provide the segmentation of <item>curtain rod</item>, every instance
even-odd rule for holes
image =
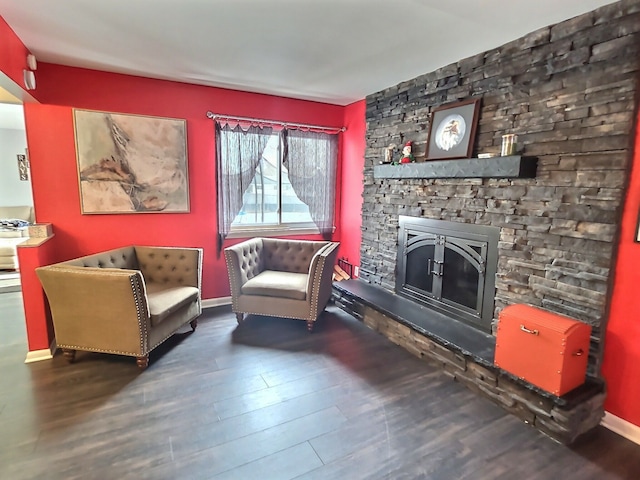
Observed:
[[[207,110],[206,117],[213,120],[218,119],[223,119],[239,121],[254,122],[264,123],[272,125],[276,125],[284,127],[304,128],[308,128],[317,130],[336,131],[342,132],[346,131],[346,127],[330,127],[306,124],[287,122],[281,122],[249,117],[243,117],[228,115],[216,114]]]

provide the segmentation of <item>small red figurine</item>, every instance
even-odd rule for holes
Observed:
[[[412,148],[412,141],[408,141],[403,148],[402,152],[403,156],[400,161],[401,164],[411,163],[415,161],[415,159],[411,152]]]

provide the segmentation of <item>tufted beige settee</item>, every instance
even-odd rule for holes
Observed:
[[[305,320],[309,331],[313,329],[314,323],[329,301],[331,294],[333,270],[338,250],[339,242],[288,240],[269,238],[254,238],[224,249],[229,278],[232,300],[232,309],[236,313],[238,324],[242,322],[245,313]]]
[[[155,247],[129,246],[38,268],[36,272],[45,291],[51,309],[57,346],[61,348],[69,361],[74,361],[76,350],[102,352],[136,357],[139,368],[147,368],[150,352],[188,322],[194,331],[197,325],[197,318],[201,313],[201,276],[202,250],[197,248]]]

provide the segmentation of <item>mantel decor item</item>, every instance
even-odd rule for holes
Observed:
[[[415,162],[415,158],[412,153],[412,147],[413,143],[412,141],[408,141],[404,146],[402,152],[403,155],[400,161],[401,164],[411,163]]]
[[[176,213],[189,212],[188,175],[186,132],[186,120],[74,109],[74,121],[81,208],[82,214],[149,213]]]
[[[517,143],[518,139],[516,134],[506,134],[502,135],[501,156],[506,156],[515,155],[517,152]]]
[[[391,164],[393,161],[393,152],[396,147],[396,143],[390,143],[384,150],[384,161],[379,163],[384,164]]]
[[[464,101],[447,104],[434,108],[430,124],[427,148],[427,160],[443,159],[471,158],[479,114],[480,99],[470,99]]]

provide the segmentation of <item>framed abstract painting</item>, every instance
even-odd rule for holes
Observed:
[[[83,214],[145,213],[180,213],[189,212],[188,172],[186,132],[186,120],[74,109],[74,122],[77,164],[80,193],[81,210]]]

